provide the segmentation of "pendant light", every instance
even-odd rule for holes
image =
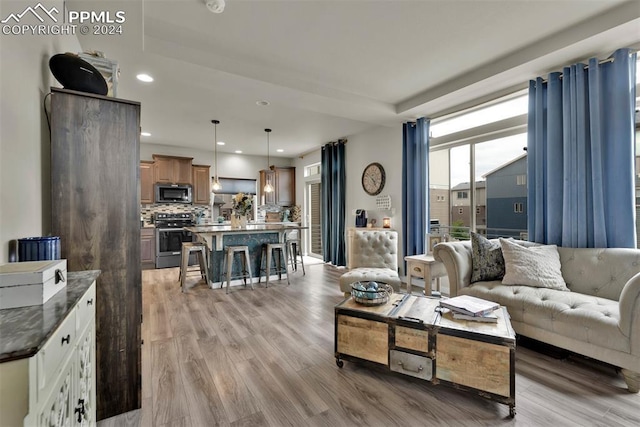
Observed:
[[[265,131],[267,134],[267,169],[271,168],[270,167],[269,162],[270,164],[270,159],[269,138],[269,134],[272,130],[267,128]],[[265,178],[266,182],[264,189],[263,189],[265,193],[270,193],[274,191],[274,189],[270,182],[268,173]]]
[[[215,119],[211,121],[214,125],[214,165],[215,169],[214,180],[212,184],[212,190],[217,191],[222,188],[220,183],[218,179],[218,173],[217,150],[217,126],[220,122]]]

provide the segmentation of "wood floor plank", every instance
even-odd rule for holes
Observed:
[[[153,425],[161,425],[173,422],[178,422],[189,415],[184,394],[184,390],[179,369],[179,361],[176,346],[174,340],[169,339],[165,340],[152,342],[152,368],[153,372],[152,377],[153,413]]]
[[[640,426],[640,394],[629,394],[623,379],[611,366],[570,353],[559,360],[520,345],[516,351],[516,418],[509,418],[507,406],[443,385],[436,385],[347,361],[342,369],[336,367],[334,355],[334,306],[344,298],[336,283],[345,270],[322,264],[307,267],[307,274],[291,274],[291,286],[276,281],[268,288],[260,286],[253,291],[239,287],[227,295],[223,289],[212,290],[196,277],[192,288],[183,294],[177,283],[177,269],[145,270],[143,276],[142,373],[142,409],[98,422],[98,427],[183,425],[196,427],[212,425],[257,426],[307,425],[312,426],[501,426]]]
[[[203,358],[186,362],[181,365],[181,372],[184,385],[186,398],[189,408],[189,416],[193,425],[198,426],[214,426],[229,425],[228,420],[222,402],[206,364]]]
[[[229,358],[222,342],[216,337],[212,337],[199,340],[199,345],[214,383],[226,412],[229,422],[235,422],[249,415],[257,413],[261,410],[255,403],[255,398],[246,385],[236,367],[235,362]]]

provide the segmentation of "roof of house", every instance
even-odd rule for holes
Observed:
[[[451,188],[451,191],[470,189],[470,183],[468,182],[463,182]],[[475,185],[477,190],[478,189],[486,188],[486,181],[476,181]]]
[[[526,157],[527,153],[525,153],[507,162],[488,172],[482,175],[482,177],[486,179],[489,175],[493,174],[498,171]]]

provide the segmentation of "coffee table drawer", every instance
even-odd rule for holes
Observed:
[[[397,326],[395,329],[395,346],[427,353],[428,351],[428,346],[429,332],[425,330],[419,330],[401,326]]]
[[[391,350],[390,355],[390,370],[414,377],[426,380],[431,380],[432,374],[433,363],[431,359],[427,357],[416,355],[395,350]]]
[[[386,365],[388,362],[388,325],[385,323],[354,317],[343,315],[337,315],[337,352]]]

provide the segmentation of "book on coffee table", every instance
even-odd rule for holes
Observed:
[[[470,316],[484,316],[492,312],[499,307],[499,304],[494,302],[467,295],[462,295],[451,298],[440,300],[440,306],[450,309],[454,314],[457,313],[464,314]]]
[[[451,312],[454,319],[462,320],[466,320],[479,322],[490,323],[497,323],[498,319],[497,315],[493,312],[482,316],[468,316],[470,315],[455,312]]]

